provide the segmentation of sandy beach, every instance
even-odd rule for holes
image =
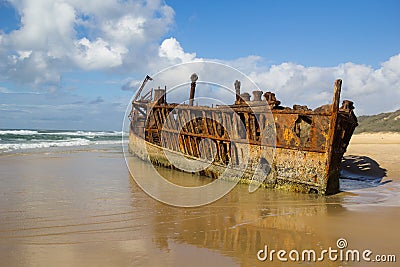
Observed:
[[[298,266],[299,262],[282,262],[277,259],[260,261],[256,254],[267,245],[270,250],[314,250],[318,252],[329,247],[337,249],[337,240],[346,239],[348,249],[371,250],[374,255],[396,255],[398,259],[400,233],[398,229],[400,198],[400,174],[399,170],[400,134],[361,134],[353,137],[343,164],[345,174],[349,179],[341,180],[346,191],[332,196],[323,196],[299,194],[274,190],[258,190],[250,195],[246,185],[238,185],[228,194],[214,203],[197,208],[179,208],[168,206],[153,199],[141,190],[129,174],[120,147],[91,149],[47,150],[39,152],[13,153],[0,156],[0,255],[3,266],[241,266]],[[325,257],[324,261],[304,262],[306,266],[398,266],[393,263],[331,261]],[[202,181],[200,177],[170,170],[165,170],[171,181],[186,179]],[[128,160],[144,173],[149,166],[131,156]]]
[[[400,181],[400,133],[361,133],[353,136],[351,140],[350,145],[347,150],[345,156],[354,155],[359,155],[363,156],[368,157],[376,161],[379,165],[379,167],[387,170],[386,179],[392,179],[396,181]],[[374,169],[370,172],[375,172],[378,170]]]

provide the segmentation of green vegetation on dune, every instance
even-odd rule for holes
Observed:
[[[392,112],[366,116],[359,116],[358,119],[359,126],[356,128],[355,133],[370,132],[400,132],[400,108],[399,110]]]

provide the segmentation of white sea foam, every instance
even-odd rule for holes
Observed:
[[[122,140],[121,136],[127,134],[120,131],[109,132],[107,131],[56,131],[34,130],[0,130],[0,135],[2,138],[0,142],[0,153],[21,150],[46,148],[57,147],[75,147],[93,145],[112,145],[121,144]],[[6,134],[11,136],[5,138]],[[18,137],[14,136],[18,134]]]
[[[40,148],[63,147],[83,146],[94,145],[114,145],[121,144],[122,140],[111,140],[97,141],[93,142],[86,139],[77,138],[63,141],[50,141],[31,143],[17,143],[11,144],[13,143],[0,144],[0,152],[8,152],[18,150],[35,149]]]
[[[108,132],[104,131],[70,131],[66,132],[58,131],[51,131],[51,132],[31,130],[0,130],[0,135],[12,134],[15,135],[54,135],[75,136],[88,136],[86,137],[94,136],[92,137],[99,136],[121,136],[122,134],[126,135],[126,133],[119,131]]]
[[[56,135],[75,136],[84,136],[88,137],[105,136],[120,136],[124,133],[122,132],[116,132],[118,131],[110,132],[106,132],[102,131],[98,132],[86,131],[77,131],[75,132],[48,132],[42,133],[40,132],[37,134],[42,135]]]
[[[0,130],[0,135],[12,134],[17,135],[28,135],[37,134],[38,132],[39,131],[27,130]]]
[[[24,149],[46,148],[53,147],[60,147],[77,146],[88,145],[92,142],[88,141],[90,140],[77,138],[78,139],[73,139],[62,141],[48,141],[32,143],[12,143],[0,144],[0,150],[10,151]]]

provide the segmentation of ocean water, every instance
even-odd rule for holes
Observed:
[[[38,149],[60,147],[80,147],[112,145],[116,145],[121,144],[123,132],[119,131],[92,131],[70,130],[42,130],[20,129],[0,129],[0,153],[14,152]]]

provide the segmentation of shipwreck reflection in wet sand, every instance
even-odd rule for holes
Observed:
[[[174,243],[184,243],[217,251],[224,255],[234,258],[244,266],[259,264],[256,257],[257,251],[263,248],[267,242],[271,249],[300,249],[298,250],[332,246],[332,240],[316,234],[310,219],[314,215],[323,216],[340,213],[346,210],[340,203],[340,198],[287,192],[276,190],[262,189],[250,194],[247,185],[238,184],[230,193],[219,200],[209,205],[196,208],[179,208],[166,205],[159,202],[148,201],[144,204],[153,203],[148,208],[158,211],[151,220],[153,241],[158,248],[165,251],[169,251]],[[188,178],[194,184],[196,180],[199,186],[204,184],[204,178],[186,173],[169,170],[162,173],[165,175],[174,174],[167,179],[173,183],[175,179],[179,183]],[[132,190],[137,191],[137,184],[131,179]],[[134,200],[132,206],[139,204]],[[145,163],[135,162],[136,166],[140,164]]]

